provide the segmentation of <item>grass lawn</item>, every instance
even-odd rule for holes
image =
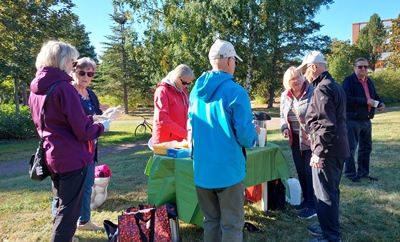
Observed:
[[[400,162],[398,162],[400,154],[400,111],[388,111],[377,114],[373,120],[373,150],[371,156],[371,175],[379,178],[380,182],[375,182],[364,180],[360,183],[352,183],[343,177],[340,184],[341,193],[340,218],[342,229],[342,241],[400,241],[400,194],[399,190],[400,184]],[[48,241],[51,233],[52,222],[51,215],[51,179],[38,183],[30,180],[26,171],[21,173],[0,177],[0,195],[2,199],[0,206],[0,241]],[[100,158],[101,163],[105,163],[112,169],[112,175],[108,189],[108,199],[102,206],[92,212],[92,221],[101,226],[104,219],[117,223],[117,217],[124,208],[147,203],[147,178],[143,173],[148,159],[152,154],[149,149],[139,152],[110,156],[105,159]],[[261,203],[245,205],[246,220],[255,224],[264,231],[260,234],[252,234],[245,231],[245,241],[306,241],[314,237],[306,231],[306,226],[318,223],[317,219],[303,220],[297,218],[297,212],[289,204],[283,211],[260,211]],[[100,144],[107,145],[120,144],[134,140],[133,134],[135,125],[141,121],[138,117],[133,125],[131,120],[116,122],[111,125],[111,132],[100,138]],[[297,177],[287,140],[283,139],[278,126],[268,128],[268,141],[279,145],[287,159],[289,168],[292,176]],[[19,152],[22,148],[31,154],[38,141],[27,141],[27,143],[1,143],[0,148],[0,163],[3,157]],[[202,241],[202,228],[181,222],[183,241],[195,242]],[[80,241],[107,242],[105,232],[87,232],[77,231],[76,236]],[[262,110],[274,117],[280,114],[275,110]],[[32,142],[32,147],[28,147],[29,142]]]

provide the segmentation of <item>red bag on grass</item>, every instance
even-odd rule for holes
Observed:
[[[245,199],[254,203],[256,203],[261,200],[262,196],[262,184],[259,184],[254,186],[246,188],[245,191]]]
[[[119,242],[168,242],[172,241],[172,238],[169,220],[167,204],[161,206],[156,208],[154,205],[141,205],[137,208],[133,207],[128,209],[124,211],[122,215],[118,216]]]

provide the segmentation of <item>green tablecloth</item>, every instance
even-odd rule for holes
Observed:
[[[203,222],[203,217],[199,208],[193,180],[193,162],[190,157],[184,158],[172,158],[164,156],[154,155],[150,169],[148,180],[148,203],[158,206],[163,204],[168,201],[176,202],[179,216],[179,219],[187,223],[193,223],[202,226]],[[286,160],[278,145],[269,142],[265,147],[256,147],[246,150],[247,154],[247,172],[245,180],[245,186],[247,187],[273,180],[281,178],[287,179],[290,176]]]

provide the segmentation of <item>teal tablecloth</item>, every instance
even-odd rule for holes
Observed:
[[[193,180],[193,162],[190,157],[184,158],[172,158],[164,156],[154,155],[150,169],[148,180],[148,203],[158,206],[163,204],[168,201],[176,202],[179,216],[179,219],[187,223],[193,223],[202,226],[203,222],[203,217],[199,208]],[[290,175],[286,160],[279,146],[269,142],[265,147],[256,147],[246,150],[247,156],[247,172],[245,180],[245,186],[248,187],[266,182],[272,180],[289,178]]]

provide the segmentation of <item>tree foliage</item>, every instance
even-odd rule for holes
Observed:
[[[353,72],[353,64],[354,60],[358,57],[355,52],[356,52],[355,47],[350,44],[350,40],[344,41],[340,41],[335,38],[329,47],[329,53],[325,55],[328,63],[328,69],[333,78],[340,83],[349,75]]]
[[[217,38],[232,42],[238,54],[245,61],[237,67],[235,74],[238,82],[246,87],[250,95],[262,95],[266,98],[270,96],[269,103],[271,107],[275,90],[280,88],[282,74],[292,59],[308,50],[317,49],[325,49],[331,40],[325,36],[312,36],[322,26],[312,19],[321,7],[333,3],[333,0],[318,0],[314,1],[302,0],[275,0],[259,1],[251,0],[193,1],[183,0],[173,1],[121,0],[121,2],[129,4],[139,19],[147,24],[147,28],[144,33],[144,46],[151,61],[147,66],[155,78],[159,78],[179,64],[184,63],[192,68],[196,76],[209,69],[208,52],[210,47]],[[153,78],[152,83],[159,81]]]
[[[370,69],[374,71],[375,69],[375,65],[381,57],[381,53],[383,49],[383,45],[386,34],[383,24],[379,15],[375,13],[371,16],[369,21],[367,25],[361,30],[357,39],[355,45],[360,51],[360,55],[368,60]]]
[[[391,29],[388,34],[387,36],[385,48],[386,51],[391,53],[385,60],[385,64],[387,68],[396,69],[398,70],[400,67],[400,13],[396,19],[392,19],[392,24]]]
[[[34,1],[14,0],[2,0],[0,3],[0,30],[2,34],[0,36],[0,82],[7,80],[12,80],[14,89],[12,93],[16,109],[16,114],[19,114],[19,103],[27,104],[27,91],[30,82],[35,73],[35,59],[43,43],[48,40],[53,39],[63,40],[71,43],[77,46],[78,51],[84,52],[87,56],[95,58],[94,48],[88,44],[90,44],[87,33],[84,30],[84,26],[79,23],[78,17],[70,11],[75,5],[69,0]],[[11,96],[9,93],[4,93],[5,90],[0,90],[3,95]]]

